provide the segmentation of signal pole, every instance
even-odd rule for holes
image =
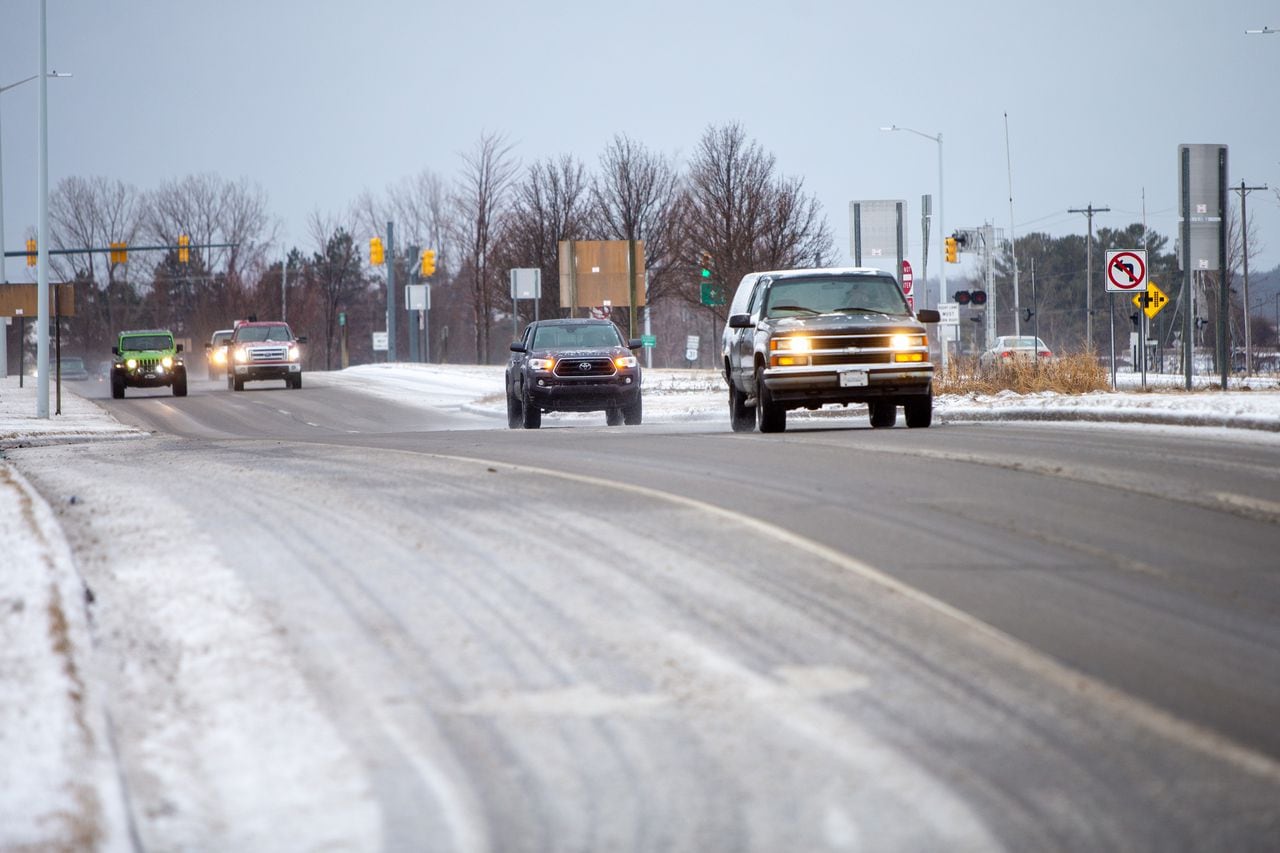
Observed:
[[[1086,247],[1087,260],[1086,281],[1086,314],[1087,344],[1088,352],[1092,355],[1094,351],[1093,343],[1092,304],[1092,237],[1093,233],[1092,222],[1094,214],[1102,212],[1110,212],[1110,207],[1094,208],[1091,203],[1084,209],[1068,209],[1069,213],[1085,213],[1088,220],[1088,239]]]
[[[1241,180],[1240,186],[1231,189],[1239,193],[1241,202],[1241,224],[1243,271],[1243,292],[1246,371],[1246,375],[1252,375],[1252,362],[1249,299],[1248,237],[1247,202],[1247,194],[1252,191],[1267,190],[1269,186],[1252,187],[1246,186],[1245,181]]]

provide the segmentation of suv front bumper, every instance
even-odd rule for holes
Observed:
[[[829,403],[863,403],[888,397],[911,396],[932,393],[933,365],[926,362],[903,366],[830,366],[769,368],[764,371],[763,380],[773,400],[789,407],[817,406]],[[864,377],[866,384],[858,384]]]

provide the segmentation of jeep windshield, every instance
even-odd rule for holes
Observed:
[[[236,332],[236,341],[241,342],[288,342],[292,340],[292,336],[288,328],[284,326],[265,326],[261,327],[243,327]]]
[[[600,324],[558,325],[538,326],[530,347],[536,350],[553,350],[607,348],[625,346],[613,324]]]
[[[900,316],[909,312],[896,280],[888,276],[863,276],[812,277],[776,280],[769,289],[764,313],[765,317],[786,317],[841,313],[874,313]]]
[[[120,349],[126,351],[155,351],[173,349],[173,343],[170,337],[163,335],[148,335],[144,336],[133,336],[123,337]]]

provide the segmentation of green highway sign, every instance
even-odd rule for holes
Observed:
[[[648,348],[652,348],[656,347],[656,335],[643,335],[641,339],[643,347]]]

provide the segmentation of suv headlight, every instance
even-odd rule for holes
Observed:
[[[138,363],[136,359],[130,359],[126,360],[125,364],[127,369],[132,370],[136,369]]]
[[[161,364],[166,368],[171,368],[173,365],[173,360],[171,356],[166,356],[162,358]]]
[[[924,336],[912,334],[894,334],[890,340],[890,345],[893,350],[905,350],[926,345]]]
[[[541,371],[551,371],[557,361],[553,358],[530,358],[527,363],[532,370]]]
[[[798,353],[809,353],[812,347],[810,339],[804,336],[792,336],[788,337],[781,337],[772,339],[770,343],[772,350],[779,351]]]

